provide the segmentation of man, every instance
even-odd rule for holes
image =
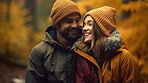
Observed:
[[[73,44],[77,39],[81,37],[81,30],[80,26],[79,21],[81,17],[80,11],[77,5],[73,2],[69,0],[57,0],[54,4],[52,8],[50,18],[51,16],[52,22],[52,26],[50,26],[45,30],[46,35],[43,41],[34,47],[31,52],[28,60],[28,64],[26,74],[26,83],[73,83],[75,82],[76,64],[76,55],[73,51],[74,47]]]

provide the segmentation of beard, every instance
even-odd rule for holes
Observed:
[[[81,37],[82,33],[82,29],[80,27],[74,28],[70,27],[66,29],[63,30],[65,31],[62,31],[59,27],[58,30],[59,28],[59,33],[67,40],[73,42],[74,42]],[[71,29],[72,30],[76,30],[78,32],[76,33],[70,34]]]

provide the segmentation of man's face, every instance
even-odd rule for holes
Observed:
[[[78,14],[74,13],[72,14],[71,14],[66,17],[60,21],[58,29],[59,33],[67,40],[74,42],[75,41],[79,38],[80,38],[81,34],[81,30],[82,31],[80,27],[80,22],[79,24],[80,16]]]

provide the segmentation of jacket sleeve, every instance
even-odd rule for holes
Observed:
[[[134,56],[128,51],[126,50],[124,50],[122,56],[121,54],[121,59],[119,60],[121,60],[120,64],[121,78],[122,83],[140,83],[140,73],[138,63]]]
[[[44,66],[43,62],[43,58],[44,59],[41,52],[38,50],[35,49],[37,48],[33,48],[30,54],[28,61],[26,72],[26,76],[25,83],[46,83],[45,74],[45,70],[43,64]]]
[[[81,62],[81,58],[83,57],[77,56],[77,67],[76,78],[76,82],[74,83],[87,83],[85,80],[84,76],[85,76],[83,71],[83,67]]]

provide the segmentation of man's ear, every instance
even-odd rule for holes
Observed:
[[[58,28],[60,28],[60,23],[57,23],[55,26],[55,27],[58,31]]]

